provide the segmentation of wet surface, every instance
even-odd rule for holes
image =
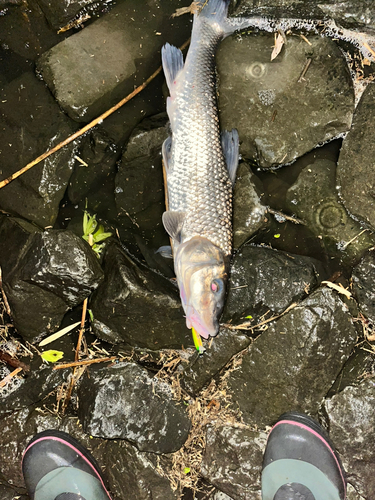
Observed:
[[[333,41],[296,32],[286,34],[287,42],[275,60],[270,62],[274,35],[236,35],[223,42],[218,59],[218,90],[222,127],[240,129],[241,159],[234,195],[234,251],[227,303],[219,336],[205,343],[206,353],[198,356],[185,323],[171,261],[156,250],[170,243],[161,223],[164,201],[161,144],[170,132],[166,121],[164,76],[160,73],[143,92],[76,141],[0,190],[0,262],[3,284],[13,318],[8,315],[6,304],[0,298],[0,350],[30,365],[31,372],[22,372],[0,392],[0,497],[26,499],[19,464],[26,442],[37,432],[50,427],[67,431],[93,450],[115,499],[134,498],[192,499],[260,499],[260,471],[267,430],[283,411],[298,409],[316,417],[328,428],[349,474],[349,500],[370,500],[375,484],[370,472],[374,467],[373,446],[375,439],[372,411],[374,365],[373,178],[373,87],[369,85],[354,115],[354,88],[374,71],[374,65],[351,52],[351,69]],[[169,17],[181,2],[155,2],[142,11],[135,2],[59,2],[53,10],[45,0],[22,2],[0,2],[0,181],[104,111],[146,79],[160,65],[160,48],[166,40],[180,46],[191,34],[191,17]],[[56,370],[41,361],[37,342],[51,332],[81,320],[81,301],[88,296],[90,316],[80,357],[88,360],[113,354],[112,364],[76,370],[71,401],[66,401],[72,370]],[[374,28],[371,12],[361,17],[357,1],[315,5],[310,14],[326,12],[347,27]],[[87,208],[112,235],[98,260],[82,237],[83,212]],[[63,352],[63,361],[74,361],[77,330],[45,347]],[[258,1],[256,7],[289,6],[290,2]],[[15,368],[0,361],[0,381]],[[254,2],[241,2],[244,10],[255,7]],[[50,234],[63,239],[50,244]],[[320,283],[329,279],[335,290]],[[301,78],[307,59],[312,61]]]

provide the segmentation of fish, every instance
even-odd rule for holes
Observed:
[[[239,158],[239,138],[236,129],[221,132],[216,99],[215,56],[218,45],[226,37],[245,24],[241,18],[229,19],[227,15],[229,0],[207,0],[194,15],[191,42],[184,64],[182,51],[167,43],[162,49],[162,65],[170,95],[167,99],[167,110],[172,134],[163,142],[162,151],[165,178],[167,210],[162,215],[163,225],[170,237],[174,261],[174,267],[187,327],[206,339],[217,334],[219,330],[219,320],[223,310],[228,280],[230,259],[232,251],[232,195]]]
[[[172,134],[164,142],[162,148],[167,209],[162,216],[163,225],[170,237],[174,262],[174,268],[188,328],[193,329],[193,335],[197,334],[206,339],[217,334],[219,330],[219,320],[224,307],[232,247],[232,197],[239,157],[239,139],[237,129],[220,132],[218,108],[216,98],[215,55],[220,42],[237,30],[252,27],[267,31],[284,30],[292,28],[304,29],[352,42],[367,57],[373,59],[375,52],[371,47],[375,41],[370,37],[341,28],[331,20],[276,19],[264,17],[228,18],[227,13],[230,0],[207,0],[195,3],[199,10],[194,14],[191,41],[185,62],[181,50],[167,43],[162,49],[162,65],[170,95],[167,99],[167,110]]]

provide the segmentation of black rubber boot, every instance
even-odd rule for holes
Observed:
[[[27,490],[31,500],[112,500],[105,486],[98,466],[95,460],[88,451],[77,441],[66,433],[54,430],[49,430],[38,434],[31,441],[25,450],[22,462],[22,468]]]
[[[310,417],[296,412],[291,412],[281,416],[271,431],[268,440],[263,462],[262,481],[262,500],[344,500],[346,496],[346,486],[345,473],[340,460],[327,434],[321,426]]]

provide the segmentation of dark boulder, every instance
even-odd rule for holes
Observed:
[[[109,439],[126,439],[136,445],[139,450],[157,453],[171,453],[178,450],[184,443],[189,433],[190,423],[185,408],[173,400],[173,395],[168,385],[152,376],[144,369],[133,363],[120,363],[108,368],[90,369],[89,375],[84,378],[79,388],[79,416],[86,432],[94,436]]]

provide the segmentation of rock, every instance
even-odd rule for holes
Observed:
[[[262,191],[261,181],[253,174],[249,166],[245,163],[241,163],[238,167],[236,181],[234,189],[233,206],[233,244],[234,248],[238,248],[264,225],[266,206],[261,202],[260,195]]]
[[[372,378],[364,380],[358,387],[348,387],[338,394],[326,400],[324,405],[329,421],[330,436],[340,453],[347,476],[348,482],[352,484],[359,495],[368,500],[372,499],[375,488],[375,481],[373,472],[375,465],[375,417],[373,409],[375,402],[375,384]]]
[[[206,440],[206,447],[201,468],[203,476],[218,488],[235,500],[261,500],[260,481],[264,451],[268,435],[262,431],[257,431],[244,427],[237,427],[228,425],[219,427],[208,426]]]
[[[91,435],[108,439],[126,439],[136,445],[139,450],[157,453],[171,453],[177,451],[183,444],[187,438],[190,428],[190,421],[184,408],[174,400],[169,385],[149,375],[147,371],[136,364],[123,362],[108,368],[90,369],[89,375],[84,378],[80,386],[79,393],[80,404],[79,409],[79,415],[85,431]]]
[[[34,366],[32,370],[26,374],[25,378],[14,379],[14,381],[18,381],[15,387],[12,383],[3,388],[0,394],[0,418],[13,411],[19,410],[37,403],[47,396],[67,379],[68,374],[66,370],[53,370],[51,366],[43,365],[37,368]],[[2,375],[1,380],[4,378]]]
[[[70,121],[60,110],[58,106],[43,83],[38,80],[32,73],[26,73],[7,85],[2,93],[2,99],[0,103],[0,143],[2,144],[0,153],[1,173],[1,179],[6,178],[20,169],[40,155],[71,135],[74,131]],[[73,167],[76,144],[72,143],[48,158],[0,190],[0,209],[33,222],[42,227],[54,225],[59,208],[59,204],[64,195]]]
[[[324,274],[321,263],[308,257],[292,255],[266,247],[258,247],[250,245],[244,245],[236,255],[232,265],[228,295],[223,315],[223,322],[231,321],[235,324],[247,322],[251,319],[256,324],[262,315],[269,311],[271,315],[279,314],[294,302],[303,299],[309,291],[317,287]]]
[[[322,398],[326,395],[343,366],[356,342],[357,334],[347,309],[335,291],[323,287],[309,296],[300,304],[276,321],[249,346],[243,355],[241,367],[232,372],[227,378],[229,389],[232,393],[233,406],[239,408],[246,423],[263,426],[272,424],[283,413],[292,409],[315,415],[321,403]]]
[[[321,239],[327,253],[332,256],[338,256],[343,260],[350,263],[361,256],[366,250],[374,245],[375,240],[373,236],[367,232],[363,232],[363,226],[349,216],[344,207],[339,201],[337,196],[335,176],[336,167],[335,163],[329,160],[319,159],[304,168],[299,175],[297,181],[289,188],[286,197],[287,208],[307,223],[312,232]]]
[[[160,246],[170,244],[162,223],[162,215],[165,210],[165,200],[161,154],[162,144],[169,134],[166,126],[168,118],[164,112],[151,118],[144,120],[133,132],[128,142],[120,164],[116,178],[115,196],[118,215],[123,224],[133,228],[147,240],[151,241],[155,252]]]
[[[374,250],[370,250],[353,270],[352,278],[353,286],[353,290],[362,312],[371,322],[375,322],[375,295],[374,291],[375,273],[375,257]]]
[[[365,4],[360,0],[346,0],[338,2],[334,0],[322,1],[317,0],[319,7],[325,15],[335,20],[345,28],[353,28],[366,27],[375,30],[375,13],[373,0]]]
[[[0,420],[0,428],[2,435],[2,445],[0,449],[0,461],[4,478],[16,488],[24,486],[20,465],[23,453],[27,444],[36,433],[49,429],[55,429],[66,432],[76,439],[84,446],[89,449],[101,468],[105,482],[112,494],[112,500],[122,500],[126,498],[136,498],[142,500],[151,500],[157,498],[164,498],[168,500],[176,500],[177,496],[173,492],[167,479],[158,472],[154,455],[140,452],[129,443],[114,441],[105,441],[91,437],[84,433],[76,418],[66,417],[60,418],[50,413],[42,412],[38,409],[34,410],[27,408]]]
[[[98,286],[103,277],[103,273],[99,261],[86,242],[69,231],[55,230],[48,230],[42,233],[35,233],[29,237],[27,244],[19,256],[15,265],[4,283],[4,287],[12,313],[15,327],[22,336],[31,341],[36,340],[46,333],[51,333],[58,328],[66,311],[70,308],[79,305]]]
[[[139,9],[137,1],[133,0],[115,6],[110,12],[83,30],[71,36],[44,54],[37,63],[38,69],[60,105],[69,116],[78,121],[89,121],[109,108],[132,91],[152,74],[160,64],[160,48],[167,41],[178,46],[185,41],[191,28],[189,19],[176,18],[172,21],[170,17],[178,6],[178,2],[163,3],[163,10],[158,3],[150,3],[146,9]]]
[[[79,13],[83,10],[83,14],[88,14],[89,10],[88,7],[92,6],[92,4],[96,3],[95,0],[60,0],[51,2],[51,0],[36,0],[52,27],[58,30],[66,25],[76,17],[79,17]],[[105,4],[105,0],[101,0],[99,3]]]
[[[359,103],[354,116],[352,128],[344,140],[340,154],[337,169],[337,182],[339,186],[339,191],[345,206],[350,213],[358,219],[364,222],[373,229],[375,228],[375,176],[373,166],[373,160],[375,153],[375,143],[373,129],[367,125],[372,121],[375,111],[375,86],[369,84]]]
[[[87,198],[91,197],[94,192],[100,191],[103,196],[103,188],[110,178],[112,189],[115,174],[117,170],[116,162],[119,160],[121,154],[119,149],[109,137],[107,133],[101,128],[94,128],[90,134],[83,139],[80,150],[78,154],[79,158],[84,161],[86,165],[76,161],[73,173],[69,182],[68,193],[68,197],[72,204],[76,204],[80,202],[85,202]]]
[[[186,327],[177,288],[173,286],[171,282],[143,266],[137,264],[123,251],[115,243],[108,247],[104,259],[104,268],[105,276],[104,280],[92,297],[91,304],[91,309],[94,316],[93,331],[100,338],[112,343],[126,342],[130,345],[154,349],[186,347],[192,345],[191,334]]]
[[[233,331],[221,326],[219,334],[205,352],[203,356],[195,353],[187,366],[184,365],[184,369],[179,379],[183,388],[194,395],[198,395],[202,388],[211,381],[211,380],[229,361],[237,353],[248,346],[250,342],[250,338],[240,332]]]
[[[31,234],[42,231],[38,227],[20,218],[9,217],[0,215],[0,264],[3,280],[6,281],[8,275],[16,264],[22,252],[28,241]]]
[[[139,500],[152,500],[156,499],[171,500],[177,500],[179,497],[178,492],[173,491],[169,480],[160,473],[160,467],[165,468],[162,461],[159,465],[154,454],[140,452],[133,446],[125,441],[110,441],[106,442],[104,453],[101,455],[111,487],[111,493],[116,496],[112,500],[123,500],[127,498],[131,498]]]
[[[317,37],[309,37],[310,45],[290,36],[281,53],[272,63],[270,59],[275,35],[252,36],[242,35],[227,38],[222,44],[218,52],[217,63],[220,81],[219,103],[221,124],[224,129],[237,128],[241,139],[240,152],[245,159],[254,160],[262,167],[266,168],[290,162],[317,146],[349,130],[351,124],[354,107],[354,95],[350,75],[345,61],[336,45],[330,40]],[[303,80],[299,80],[307,59],[313,60]]]

